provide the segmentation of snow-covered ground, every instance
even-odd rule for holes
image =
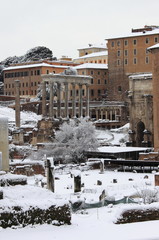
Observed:
[[[134,204],[120,204],[115,206],[109,205],[104,207],[86,210],[72,214],[72,218],[71,225],[65,225],[59,227],[45,224],[45,225],[28,226],[24,228],[11,229],[11,228],[4,229],[0,228],[0,233],[1,239],[14,240],[41,239],[54,240],[52,239],[60,240],[64,239],[73,240],[87,240],[89,239],[94,240],[98,238],[103,238],[113,240],[155,240],[159,239],[159,229],[158,227],[159,221],[153,221],[118,225],[114,223],[122,210],[127,207],[133,208]],[[55,179],[55,193],[48,192],[40,186],[35,186],[35,177],[28,177],[28,185],[26,186],[4,187],[4,194],[7,204],[10,200],[13,204],[17,201],[23,205],[26,202],[32,202],[37,205],[41,204],[42,205],[46,204],[46,199],[48,195],[48,202],[51,201],[51,195],[53,200],[60,204],[61,200],[77,200],[85,198],[85,201],[93,203],[93,202],[97,201],[102,190],[105,189],[108,196],[114,196],[116,200],[124,196],[129,196],[135,194],[137,190],[149,188],[154,189],[154,173],[148,174],[148,179],[144,178],[145,174],[125,173],[105,171],[104,174],[100,174],[98,170],[91,170],[81,172],[82,182],[86,183],[85,186],[82,190],[86,189],[92,191],[84,191],[88,193],[73,194],[73,180],[67,172],[63,171],[56,172],[57,181]],[[102,180],[102,186],[97,185],[97,180]],[[113,183],[113,178],[117,179],[117,183]],[[5,200],[1,200],[3,205]],[[36,176],[40,179],[42,176]],[[129,181],[130,177],[133,181]]]
[[[63,201],[85,199],[86,202],[90,203],[94,203],[99,200],[99,196],[104,189],[108,197],[113,197],[117,200],[125,196],[130,196],[134,195],[139,191],[143,189],[154,189],[154,173],[148,174],[148,179],[143,177],[146,175],[143,173],[123,173],[105,170],[104,174],[99,174],[99,170],[85,171],[81,172],[82,182],[85,190],[84,193],[78,194],[73,194],[73,180],[67,172],[62,170],[56,172],[55,176],[58,178],[55,182],[55,193],[48,192],[46,189],[42,189],[39,182],[39,187],[35,184],[37,178],[42,178],[42,176],[28,177],[28,185],[26,186],[4,187],[4,200],[0,200],[1,205],[14,204],[15,202],[23,204],[29,203],[44,205],[44,202],[54,201],[59,204]],[[112,240],[159,240],[159,221],[152,221],[117,225],[114,222],[121,211],[127,206],[131,208],[133,204],[121,204],[113,206],[111,205],[99,208],[86,210],[82,212],[73,213],[72,218],[71,225],[67,225],[59,227],[45,224],[45,225],[30,226],[15,229],[11,228],[4,229],[0,228],[0,238],[10,240],[21,240],[36,239],[41,240],[45,239],[50,240],[82,240],[94,240],[100,238]],[[127,135],[128,125],[122,129],[118,129],[110,131],[97,131],[98,139],[105,144],[118,145],[124,146],[123,139],[126,139]],[[9,108],[0,106],[0,117],[8,117],[10,123],[15,122],[15,111]],[[21,112],[21,124],[32,121],[32,119],[36,125],[37,120],[42,117],[33,113]],[[97,185],[97,180],[101,181],[103,185]],[[117,179],[117,183],[113,183],[113,179]]]

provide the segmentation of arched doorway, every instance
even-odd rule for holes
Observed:
[[[142,145],[143,140],[144,142],[144,136],[145,124],[141,121],[140,120],[137,124],[137,128],[136,141],[136,145],[137,147],[141,147]]]

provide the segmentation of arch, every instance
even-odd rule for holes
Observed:
[[[142,145],[143,140],[144,142],[144,136],[145,124],[141,121],[140,120],[137,124],[136,139],[136,146],[141,147]]]

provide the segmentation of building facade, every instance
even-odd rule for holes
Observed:
[[[8,95],[13,96],[15,95],[15,80],[20,80],[20,96],[33,97],[37,96],[37,90],[42,80],[41,75],[44,74],[49,74],[51,73],[58,74],[62,72],[70,66],[74,66],[76,65],[71,62],[61,61],[54,61],[56,62],[48,61],[43,61],[39,62],[31,62],[22,64],[18,64],[13,66],[8,67],[3,70],[4,80],[4,95]]]
[[[86,63],[90,63],[107,64],[108,62],[108,52],[106,46],[102,45],[104,44],[99,45],[95,45],[89,44],[89,46],[84,48],[78,49],[79,53],[79,57],[74,59],[73,62],[76,63],[81,64]]]
[[[119,36],[112,38],[108,38],[108,56],[109,78],[110,83],[109,88],[109,100],[125,101],[127,96],[127,92],[129,88],[129,76],[135,73],[148,73],[152,72],[152,55],[148,52],[147,48],[153,45],[159,41],[159,26],[145,26],[144,28],[138,29],[132,29],[132,32],[130,34],[123,36]]]

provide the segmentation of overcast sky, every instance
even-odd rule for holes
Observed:
[[[1,24],[0,29],[0,61],[10,56],[20,56],[25,54],[30,49],[37,46],[45,46],[52,50],[55,57],[59,58],[63,55],[69,56],[74,58],[78,56],[78,52],[77,49],[88,45],[88,43],[102,43],[105,39],[115,35],[129,33],[133,27],[134,28],[142,27],[145,25],[159,25],[159,0],[0,0],[0,20]]]

